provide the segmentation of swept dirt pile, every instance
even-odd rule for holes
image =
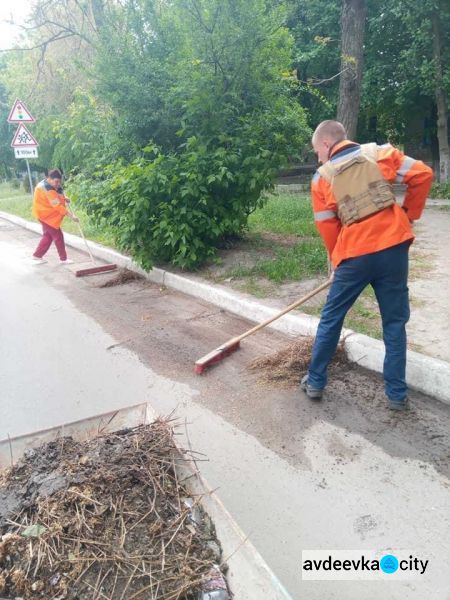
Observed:
[[[297,339],[292,343],[274,354],[262,357],[255,360],[250,363],[249,368],[251,371],[258,372],[260,379],[265,382],[284,383],[287,385],[298,384],[302,375],[304,375],[309,365],[314,338],[305,336]],[[337,367],[344,367],[347,369],[352,366],[347,356],[342,344],[339,344],[332,361],[331,365]]]
[[[97,287],[103,288],[112,287],[122,285],[134,281],[139,281],[145,278],[141,275],[128,269],[124,268],[125,269],[120,269],[117,275]]]
[[[158,420],[151,424],[104,435],[82,443],[66,437],[27,452],[23,460],[0,477],[0,597],[91,600],[148,598],[170,600],[200,599],[213,575],[221,580],[222,574],[212,566],[221,562],[221,552],[211,521],[177,478],[174,462],[180,458],[174,442],[173,431],[168,421]]]

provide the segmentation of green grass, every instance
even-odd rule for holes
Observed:
[[[274,257],[270,259],[259,259],[254,266],[250,267],[238,266],[228,272],[227,276],[238,278],[255,277],[255,276],[264,277],[273,282],[278,283],[293,281],[318,274],[322,274],[326,272],[327,264],[327,255],[321,240],[317,239],[307,239],[298,241],[295,245],[288,247],[278,244],[273,244],[272,247]]]
[[[234,246],[238,252],[236,260],[245,264],[236,264],[216,275],[208,269],[207,277],[216,282],[222,282],[229,278],[237,280],[235,287],[259,297],[270,295],[275,285],[327,274],[327,254],[314,223],[310,198],[303,195],[282,192],[269,196],[265,205],[250,215],[248,223],[248,233]],[[248,260],[242,260],[243,252]]]
[[[268,232],[276,234],[282,234],[295,235],[307,237],[317,237],[318,233],[314,224],[311,203],[309,198],[302,196],[286,193],[278,193],[280,194],[270,196],[265,206],[251,214],[249,218],[249,230],[252,232]]]
[[[32,201],[31,195],[24,192],[22,188],[16,189],[12,188],[12,186],[7,183],[0,183],[0,210],[28,219],[32,219],[31,205]]]
[[[363,292],[347,314],[344,323],[344,327],[377,339],[382,339],[382,327],[380,314],[373,289],[369,286]],[[322,305],[301,307],[299,310],[308,314],[316,316],[320,316],[324,304],[320,304]]]
[[[434,182],[430,191],[430,198],[445,199],[450,199],[450,181],[444,183],[440,183]]]
[[[380,315],[377,307],[367,308],[366,304],[362,299],[358,299],[347,315],[344,323],[344,327],[351,329],[359,333],[361,333],[377,339],[382,339],[382,328]]]
[[[36,221],[32,214],[32,198],[30,194],[24,193],[23,189],[15,189],[8,183],[0,183],[0,211],[2,211],[16,215],[29,220]],[[90,239],[109,246],[113,246],[113,238],[111,234],[95,226],[90,219],[82,209],[76,209],[76,213],[80,220],[81,226],[86,237]],[[69,233],[79,235],[78,225],[68,218],[65,218],[63,222],[63,230]]]
[[[325,249],[314,224],[311,203],[308,197],[285,193],[281,193],[270,196],[264,207],[254,212],[249,219],[249,233],[245,241],[258,245],[267,252],[268,247],[272,256],[257,259],[254,266],[248,267],[238,266],[229,270],[224,277],[230,277],[247,280],[247,284],[243,283],[244,287],[255,290],[256,295],[261,295],[261,288],[256,284],[255,277],[264,278],[271,282],[280,284],[326,273],[327,265],[327,258]],[[279,236],[285,239],[283,244],[270,236]]]
[[[9,196],[13,197],[16,196],[26,196],[26,195],[21,185],[19,188],[14,187],[8,182],[3,182],[1,183],[0,184],[0,197]],[[31,195],[27,196],[31,198]]]
[[[237,287],[237,289],[243,292],[255,296],[253,297],[262,298],[267,297],[273,289],[273,284],[269,284],[266,282],[262,283],[260,279],[250,276],[249,278],[245,278]]]

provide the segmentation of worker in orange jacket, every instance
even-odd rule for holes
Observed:
[[[61,264],[69,264],[74,263],[67,256],[63,233],[61,229],[61,225],[63,220],[66,215],[76,222],[79,219],[73,215],[67,206],[70,201],[65,196],[61,186],[62,176],[61,172],[57,169],[53,169],[48,172],[47,177],[36,186],[33,199],[33,215],[42,223],[43,235],[33,255],[33,262],[37,264],[42,264],[47,262],[43,257],[54,241],[60,260]]]
[[[329,294],[322,312],[308,371],[301,381],[301,387],[312,400],[321,400],[327,381],[327,368],[336,349],[346,314],[366,286],[371,285],[377,298],[382,320],[385,356],[383,373],[389,408],[396,410],[408,409],[407,387],[405,380],[406,356],[406,326],[410,313],[407,283],[409,247],[414,238],[412,223],[421,216],[432,181],[432,170],[422,162],[407,156],[389,144],[358,144],[349,140],[342,124],[336,121],[324,121],[316,128],[312,140],[313,147],[322,165],[313,177],[311,189],[315,223],[327,249],[334,272]],[[397,204],[391,185],[395,182],[405,184],[407,188],[402,206]]]

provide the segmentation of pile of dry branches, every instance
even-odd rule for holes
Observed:
[[[174,462],[179,459],[169,421],[158,420],[153,424],[102,436],[81,444],[65,437],[29,452],[19,464],[0,476],[0,503],[9,497],[17,500],[13,514],[0,511],[0,597],[91,600],[103,598],[129,600],[140,598],[172,600],[198,598],[213,565],[220,560],[220,548],[216,540],[212,523],[177,478]]]
[[[269,382],[283,383],[287,385],[298,384],[302,375],[306,374],[311,358],[312,348],[314,341],[314,337],[299,337],[296,341],[274,354],[262,357],[250,362],[249,369],[253,371],[257,371],[262,381]],[[343,344],[339,345],[333,358],[332,365],[347,368],[351,364],[346,354]]]

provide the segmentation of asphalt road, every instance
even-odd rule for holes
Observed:
[[[59,266],[52,248],[48,265],[27,264],[38,237],[0,219],[0,440],[148,400],[158,413],[166,415],[174,411],[180,421],[180,443],[185,445],[185,422],[193,448],[205,456],[200,469],[244,531],[296,600],[380,600],[449,600],[450,517],[450,407],[416,393],[411,394],[413,408],[409,415],[392,414],[387,410],[379,376],[354,368],[334,375],[322,405],[312,404],[296,387],[267,385],[246,368],[251,359],[287,345],[288,340],[273,332],[262,332],[242,343],[242,349],[201,378],[193,374],[193,361],[247,327],[248,323],[203,302],[143,281],[107,289],[98,287],[107,276],[78,279],[66,268]],[[431,561],[425,574],[413,580],[364,582],[344,581],[301,581],[301,556],[304,549],[404,550]],[[73,260],[86,259],[72,250]]]

